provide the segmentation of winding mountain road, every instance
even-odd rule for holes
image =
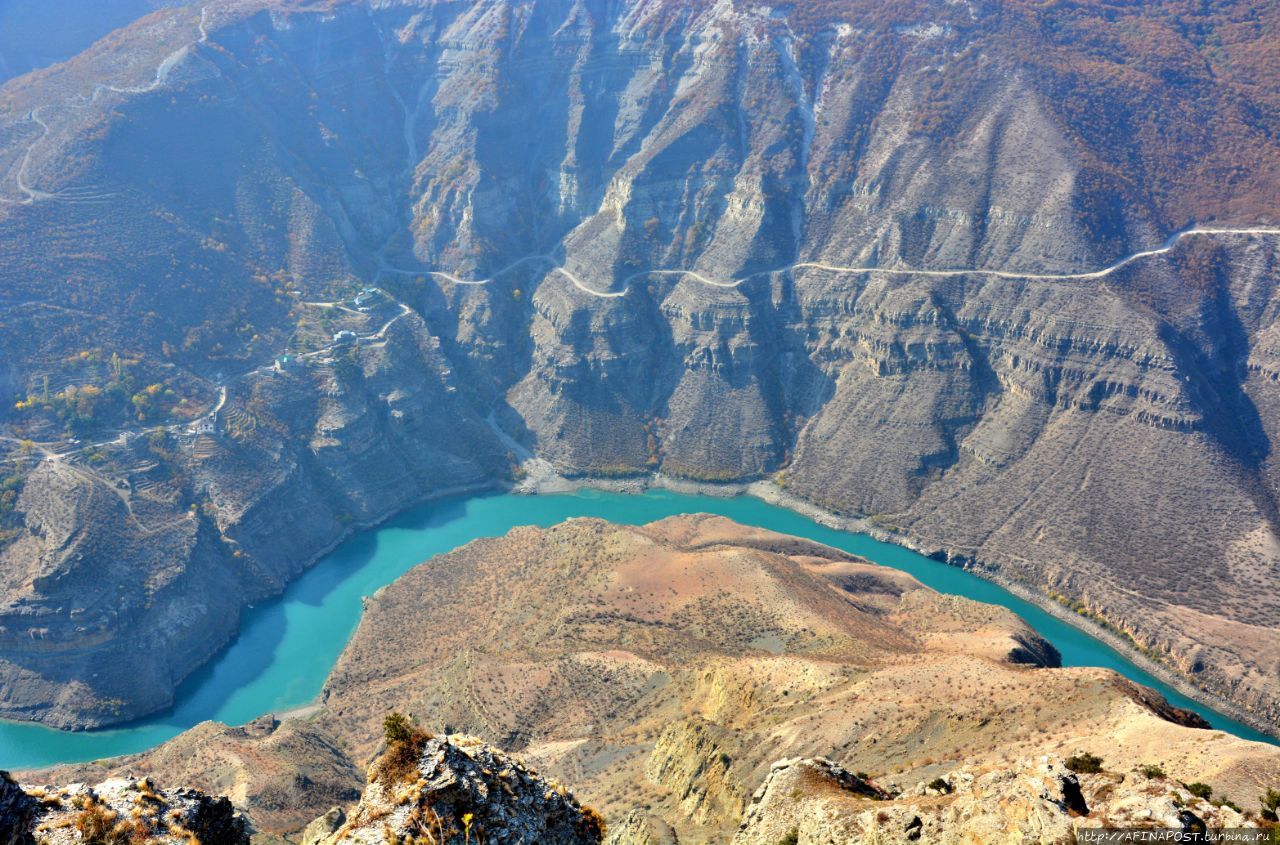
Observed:
[[[39,116],[40,108],[36,108],[29,113],[28,117],[42,128],[42,134],[27,148],[15,178],[18,189],[26,196],[25,200],[16,201],[6,200],[10,202],[18,202],[24,204],[30,204],[43,199],[50,199],[54,195],[31,188],[26,181],[30,161],[34,150],[49,135],[50,127]]]
[[[429,275],[444,279],[454,284],[476,286],[485,285],[520,265],[533,261],[543,261],[553,264],[551,271],[561,274],[579,290],[598,298],[615,298],[625,296],[633,280],[648,276],[685,276],[712,287],[734,289],[754,278],[800,270],[812,269],[841,274],[872,274],[941,277],[982,276],[1012,279],[1058,281],[1075,281],[1105,278],[1139,260],[1168,253],[1183,239],[1200,236],[1280,236],[1280,227],[1215,227],[1195,226],[1174,233],[1159,247],[1133,253],[1102,269],[1067,273],[1042,273],[973,268],[930,269],[902,267],[845,266],[808,261],[756,272],[728,281],[717,281],[693,270],[671,269],[648,269],[636,272],[621,280],[619,290],[602,291],[589,286],[550,256],[543,254],[529,255],[515,261],[483,279],[464,279],[445,271],[401,269],[383,266],[382,272],[422,276]]]
[[[636,272],[622,279],[618,290],[601,290],[590,287],[554,258],[545,254],[534,254],[518,259],[487,278],[468,280],[443,270],[413,270],[390,267],[379,254],[379,274],[431,275],[459,285],[484,285],[520,265],[536,260],[552,264],[551,271],[563,276],[580,291],[599,298],[618,298],[626,295],[633,280],[647,276],[687,276],[709,286],[731,289],[757,277],[808,269],[847,274],[918,275],[936,277],[953,277],[976,275],[1000,278],[1039,280],[1084,280],[1105,278],[1137,260],[1170,252],[1183,238],[1195,236],[1238,235],[1280,235],[1280,228],[1258,226],[1237,228],[1194,226],[1174,233],[1159,247],[1131,254],[1100,270],[1053,274],[974,268],[934,269],[895,267],[844,266],[808,261],[757,272],[726,281],[714,280],[694,270],[676,269],[649,269]],[[41,127],[42,133],[27,148],[15,176],[16,186],[24,196],[22,200],[0,197],[0,201],[12,204],[32,204],[39,201],[62,199],[81,202],[99,201],[111,195],[83,188],[50,193],[31,186],[27,180],[32,154],[48,137],[51,130],[40,113],[47,105],[32,109],[27,118]],[[201,6],[196,39],[167,55],[157,67],[152,81],[144,86],[95,85],[89,98],[82,96],[69,98],[63,105],[71,105],[76,99],[94,102],[105,92],[132,94],[148,93],[166,84],[173,68],[196,46],[208,40],[208,8]],[[417,118],[417,111],[400,102],[406,116],[405,138],[411,160],[416,148],[411,129]]]
[[[1160,247],[1134,253],[1101,270],[1056,274],[1034,273],[985,269],[954,269],[930,270],[903,268],[874,268],[834,266],[818,262],[801,262],[784,269],[790,270],[811,268],[843,273],[878,273],[948,277],[968,275],[981,275],[1014,279],[1049,280],[1083,280],[1103,278],[1138,260],[1168,253],[1183,239],[1191,236],[1222,235],[1280,235],[1280,228],[1260,227],[1233,228],[1193,227],[1175,233]],[[777,271],[765,271],[738,280],[725,286],[734,286],[754,276]]]

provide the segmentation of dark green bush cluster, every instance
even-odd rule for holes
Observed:
[[[413,728],[412,720],[398,712],[393,712],[385,717],[383,725],[384,729],[384,738],[388,745],[401,742],[407,742],[411,739]]]
[[[1262,817],[1266,820],[1272,822],[1280,821],[1278,814],[1280,811],[1280,791],[1273,789],[1268,789],[1266,793],[1260,797],[1260,802],[1262,806]]]
[[[1207,801],[1211,799],[1213,791],[1211,786],[1200,782],[1192,782],[1194,783],[1184,784],[1187,790],[1193,795]]]
[[[1102,772],[1103,759],[1088,752],[1085,752],[1068,758],[1065,762],[1066,768],[1075,773],[1094,774]]]

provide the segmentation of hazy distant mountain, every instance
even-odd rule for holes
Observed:
[[[158,8],[184,5],[180,0],[0,0],[0,81],[71,58],[90,46],[94,41]]]
[[[1168,237],[1191,224],[1248,231],[1280,221],[1280,59],[1272,48],[1280,7],[1262,2],[1043,5],[1012,0],[799,3],[568,0],[276,3],[243,0],[149,16],[60,66],[0,87],[0,402],[9,434],[0,522],[0,714],[73,725],[113,722],[164,706],[177,682],[231,637],[241,605],[271,594],[347,531],[446,489],[470,489],[511,479],[524,448],[566,473],[612,476],[656,471],[701,481],[772,478],[803,499],[868,518],[916,545],[973,560],[999,577],[1104,621],[1159,660],[1273,725],[1280,723],[1280,472],[1271,445],[1280,431],[1280,238],[1256,231]],[[1126,257],[1165,245],[1170,248],[1092,276]]]

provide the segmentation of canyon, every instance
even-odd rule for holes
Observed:
[[[1096,827],[1276,829],[1280,747],[1229,733],[1107,667],[1080,664],[1008,608],[949,594],[856,554],[826,526],[853,527],[997,583],[1127,650],[1134,660],[1274,736],[1280,724],[1280,301],[1280,6],[1246,0],[1042,3],[1025,0],[529,0],[129,0],[111,5],[59,0],[57,6],[0,8],[0,715],[57,729],[162,728],[144,751],[0,776],[0,842],[517,845],[816,845],[831,842],[1073,842]],[[352,607],[312,644],[314,684],[283,712],[192,724],[178,688],[247,654],[234,678],[298,680],[262,669],[291,622],[262,610],[312,574],[331,580],[289,600],[321,609],[340,574]],[[819,519],[809,539],[632,497],[617,522],[556,514],[553,497],[467,496],[649,487],[760,495]],[[363,567],[418,505],[439,500],[442,542],[371,573]],[[466,533],[447,516],[482,502],[505,510],[494,531]],[[204,705],[220,713],[235,690],[212,689]]]
[[[1180,33],[1160,21],[1161,4],[1122,9],[1122,28],[1083,7],[1036,28],[1024,3],[817,4],[805,9],[755,3],[223,2],[160,11],[108,36],[68,62],[9,80],[0,90],[0,370],[6,505],[0,520],[0,715],[65,727],[102,727],[165,709],[179,683],[233,638],[242,608],[272,596],[347,534],[433,496],[509,485],[543,462],[564,476],[641,477],[654,472],[704,483],[770,478],[790,494],[1072,608],[1271,728],[1280,723],[1280,562],[1272,440],[1279,415],[1276,65],[1249,52],[1268,23],[1227,4]]]

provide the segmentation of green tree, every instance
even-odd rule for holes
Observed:
[[[389,744],[410,742],[413,735],[413,726],[409,718],[398,712],[393,712],[384,718],[383,724],[385,741]]]

